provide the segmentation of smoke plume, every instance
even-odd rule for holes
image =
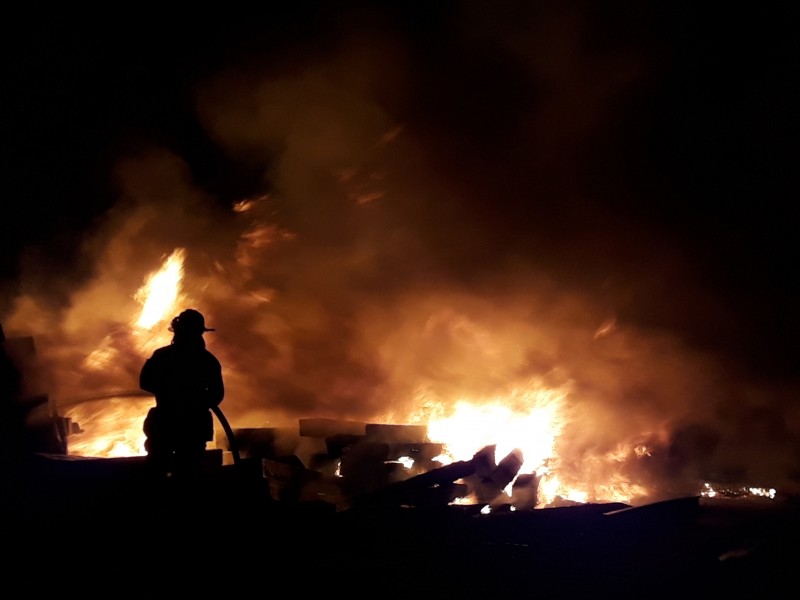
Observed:
[[[757,485],[795,485],[800,465],[797,412],[788,408],[795,391],[750,381],[706,345],[692,343],[680,327],[703,323],[712,330],[727,318],[725,300],[702,285],[702,275],[672,235],[625,212],[636,193],[621,164],[619,131],[625,115],[651,82],[656,66],[635,38],[611,45],[573,8],[530,15],[521,7],[485,14],[472,5],[450,32],[457,49],[420,56],[417,47],[388,28],[368,34],[344,26],[326,47],[262,62],[250,57],[204,78],[193,93],[198,122],[227,158],[261,174],[254,193],[226,203],[201,185],[186,157],[153,141],[122,157],[113,168],[118,200],[83,236],[74,273],[52,273],[44,257],[29,253],[18,298],[2,321],[7,335],[33,335],[39,355],[37,384],[62,404],[138,388],[138,372],[147,354],[133,330],[141,306],[134,293],[176,248],[186,252],[180,303],[199,309],[215,332],[206,333],[207,345],[222,361],[228,394],[222,406],[235,427],[290,425],[303,416],[408,423],[446,412],[456,401],[510,398],[516,388],[533,385],[567,390],[568,422],[558,442],[562,474],[579,478],[592,459],[638,444],[649,451],[626,467],[631,480],[663,480],[672,485],[709,479]],[[436,61],[455,66],[439,72]]]

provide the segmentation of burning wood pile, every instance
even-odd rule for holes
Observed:
[[[533,509],[537,502],[538,478],[532,474],[518,475],[524,461],[520,450],[512,451],[500,461],[495,461],[495,446],[485,446],[469,460],[446,462],[443,453],[443,444],[429,442],[426,426],[364,423],[331,419],[299,419],[297,431],[290,428],[254,428],[234,430],[236,449],[241,460],[260,462],[262,475],[267,480],[272,497],[277,500],[291,502],[323,502],[332,504],[338,510],[358,506],[434,506],[455,503],[473,503],[491,507],[512,506],[516,509]],[[222,444],[224,450],[234,450],[229,441]]]

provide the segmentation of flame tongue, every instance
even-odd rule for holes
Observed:
[[[144,438],[141,428],[145,414],[152,404],[152,398],[132,398],[110,397],[103,400],[88,402],[65,408],[65,415],[83,429],[71,435],[69,453],[76,455],[103,457],[117,457],[144,453]],[[163,262],[159,269],[151,273],[134,295],[134,299],[141,303],[142,309],[131,330],[131,336],[136,340],[139,351],[145,354],[153,349],[166,343],[166,336],[161,332],[151,334],[152,329],[172,315],[181,296],[181,282],[183,277],[186,252],[184,248],[176,248]],[[98,348],[87,357],[83,364],[88,370],[104,371],[119,357],[119,349],[111,345]]]
[[[530,472],[543,466],[546,460],[554,455],[554,445],[563,425],[562,406],[564,393],[543,389],[521,391],[511,404],[506,398],[479,405],[465,401],[458,402],[451,417],[430,422],[428,428],[430,438],[447,443],[448,450],[456,460],[468,459],[481,447],[495,444],[498,460],[515,449],[520,449],[525,459],[521,472]],[[523,399],[525,408],[516,410],[511,406],[520,404]]]
[[[175,305],[179,296],[181,282],[183,274],[186,251],[182,248],[177,248],[166,259],[160,269],[149,276],[144,285],[136,292],[135,299],[142,303],[142,309],[136,325],[141,328],[149,330],[168,315]]]

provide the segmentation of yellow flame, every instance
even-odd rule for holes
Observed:
[[[415,462],[411,457],[407,456],[402,456],[397,459],[396,462],[401,464],[407,469],[411,469],[413,466]]]
[[[136,293],[134,298],[142,304],[142,309],[136,325],[144,329],[150,329],[164,318],[176,303],[180,290],[180,285],[183,274],[183,268],[186,252],[184,248],[177,248],[167,257],[159,270],[149,276],[144,284]]]
[[[72,432],[69,437],[69,454],[79,456],[112,458],[145,455],[144,444],[145,437],[142,430],[143,419],[153,402],[151,398],[118,397],[85,402],[62,409],[63,416],[70,419],[80,427],[80,431]]]
[[[428,435],[432,441],[445,444],[448,454],[455,460],[470,460],[479,449],[489,445],[496,446],[495,457],[498,461],[517,448],[522,452],[524,461],[520,473],[531,473],[545,464],[546,460],[555,454],[555,442],[564,424],[563,409],[564,393],[559,390],[536,388],[514,391],[507,398],[497,398],[480,404],[462,400],[457,403],[451,416],[432,420],[428,424]]]
[[[153,402],[152,398],[146,397],[142,399],[117,398],[88,402],[65,409],[65,416],[73,420],[82,429],[69,435],[69,453],[75,455],[110,458],[142,455],[144,439],[142,424],[145,414]],[[168,335],[163,332],[151,333],[151,329],[161,322],[170,317],[179,299],[186,255],[185,248],[176,248],[163,262],[159,269],[151,273],[134,295],[134,299],[143,306],[138,318],[132,320],[133,327],[131,332],[141,351],[145,353],[167,342]],[[118,352],[110,338],[105,340],[108,344],[94,350],[84,361],[84,367],[93,370],[103,370],[117,357]]]
[[[584,455],[577,465],[571,464],[572,475],[568,478],[559,472],[561,464],[557,443],[568,421],[567,394],[566,389],[552,389],[533,384],[511,391],[508,395],[484,401],[463,399],[455,405],[448,417],[431,419],[428,424],[428,434],[431,441],[443,444],[446,457],[451,460],[469,460],[480,450],[489,446],[495,446],[494,459],[496,464],[516,450],[521,451],[523,462],[512,482],[503,490],[513,501],[515,492],[513,487],[518,475],[534,474],[536,478],[536,502],[539,507],[563,502],[584,503],[597,501],[610,502],[625,502],[647,495],[648,490],[623,475],[625,462],[649,454],[646,446],[621,443],[611,451],[599,456]],[[575,466],[579,469],[582,480],[576,481]],[[440,462],[446,463],[445,457],[437,457]]]

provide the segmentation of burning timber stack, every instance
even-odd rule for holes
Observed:
[[[37,458],[18,506],[3,507],[13,551],[6,569],[24,590],[44,578],[56,594],[83,572],[81,592],[106,591],[124,580],[129,592],[151,595],[154,590],[176,589],[248,596],[269,582],[289,579],[306,593],[328,593],[343,582],[350,593],[415,598],[488,597],[528,590],[545,598],[710,597],[732,599],[779,591],[778,582],[793,574],[780,565],[796,564],[800,522],[796,506],[780,511],[705,505],[695,496],[635,508],[620,503],[579,505],[535,510],[538,478],[519,474],[523,456],[514,451],[496,463],[494,448],[487,445],[468,460],[441,464],[442,445],[429,440],[425,426],[389,425],[316,418],[300,419],[297,427],[237,429],[218,437],[218,447],[207,451],[207,482],[189,491],[146,483],[143,456],[93,459],[67,455],[60,417],[45,409],[50,426],[34,430],[26,437]],[[37,414],[48,401],[26,403]],[[40,574],[43,548],[49,577]],[[180,557],[193,557],[181,567]]]
[[[534,475],[517,475],[524,461],[517,450],[495,464],[495,446],[487,446],[469,460],[446,464],[442,462],[443,444],[431,442],[425,425],[378,424],[323,418],[300,418],[297,427],[231,429],[224,416],[217,414],[225,433],[217,435],[218,447],[206,451],[206,466],[209,473],[236,473],[257,480],[267,488],[271,499],[286,504],[313,504],[339,511],[353,507],[435,507],[468,500],[483,506],[500,507],[535,508],[538,482]],[[145,457],[91,458],[70,455],[69,444],[72,434],[81,432],[80,424],[60,415],[56,405],[49,395],[33,388],[31,382],[37,381],[36,346],[32,337],[5,339],[2,346],[10,392],[4,395],[4,426],[9,430],[4,437],[4,464],[13,465],[21,458],[33,471],[33,480],[41,476],[63,484],[92,487],[101,484],[107,476],[140,478]],[[234,469],[227,469],[225,453],[233,456]],[[511,498],[504,490],[515,480]]]
[[[273,499],[286,502],[325,502],[340,510],[357,506],[406,506],[429,507],[447,505],[462,499],[469,499],[482,505],[496,506],[505,505],[517,508],[535,508],[539,480],[533,475],[517,476],[523,462],[521,453],[514,451],[496,464],[494,446],[486,446],[469,460],[443,464],[440,460],[444,449],[442,444],[429,441],[426,427],[419,425],[376,424],[321,418],[299,419],[298,428],[250,428],[234,430],[235,445],[241,461],[258,461]],[[510,498],[504,490],[516,478]],[[222,449],[233,451],[229,439]]]

